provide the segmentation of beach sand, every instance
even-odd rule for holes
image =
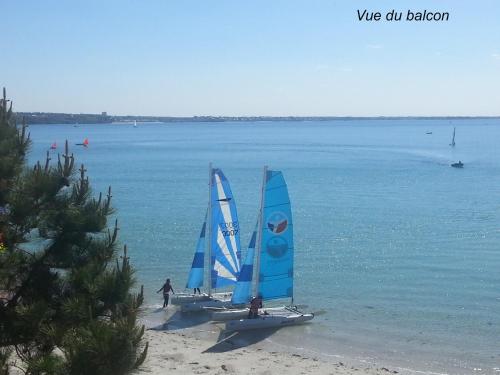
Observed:
[[[384,367],[366,366],[352,366],[344,361],[330,360],[303,352],[275,351],[268,348],[263,344],[259,332],[247,333],[247,339],[253,336],[254,340],[235,339],[236,333],[215,341],[212,336],[199,337],[188,330],[146,330],[145,338],[149,343],[148,357],[136,374],[150,374],[154,375],[167,374],[259,374],[263,375],[280,374],[338,374],[342,375],[353,374],[404,374],[401,370],[388,369]]]
[[[196,374],[245,374],[272,375],[276,374],[297,375],[313,374],[358,375],[388,375],[392,374],[413,375],[435,375],[439,373],[412,370],[399,367],[394,367],[352,359],[344,356],[328,356],[303,348],[281,345],[269,339],[278,329],[255,330],[239,332],[223,332],[221,324],[208,321],[206,314],[183,316],[179,311],[157,308],[154,313],[139,320],[147,327],[142,341],[150,344],[145,362],[137,370],[133,371],[133,375]],[[12,368],[12,375],[23,374],[19,369]],[[13,353],[11,364],[17,360]],[[287,330],[293,327],[282,327]]]

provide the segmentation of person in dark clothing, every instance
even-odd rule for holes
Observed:
[[[170,279],[166,279],[166,280],[165,284],[156,292],[158,293],[161,291],[163,291],[164,302],[163,307],[167,307],[169,302],[169,294],[170,290],[174,295],[175,293],[170,283]]]
[[[194,293],[195,295],[197,291],[199,295],[200,294],[201,294],[200,288],[194,288]]]
[[[259,296],[252,298],[252,300],[250,302],[250,308],[248,316],[248,319],[253,319],[258,317],[258,310],[263,307],[262,301],[262,297],[260,294]]]

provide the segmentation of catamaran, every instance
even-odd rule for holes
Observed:
[[[208,285],[208,294],[182,294],[173,299],[173,304],[180,304],[183,312],[201,311],[208,307],[217,307],[230,306],[232,292],[212,293],[213,289],[225,288],[235,285],[240,269],[241,248],[240,243],[240,233],[235,201],[228,181],[221,170],[209,165],[209,201],[208,208],[202,228],[193,260],[186,288],[199,288],[203,286],[205,263],[209,264],[207,273]],[[208,237],[208,254],[205,254],[206,237]]]
[[[456,128],[454,127],[453,131],[452,140],[450,144],[448,144],[452,147],[456,146],[455,145],[455,138]]]
[[[197,289],[203,286],[204,281],[206,237],[207,220],[208,210],[207,210],[200,234],[197,244],[186,286],[187,289]],[[232,292],[224,292],[222,293],[203,293],[199,294],[185,293],[177,293],[172,296],[172,303],[176,305],[183,305],[188,303],[206,301],[210,301],[211,299],[222,300],[227,300],[231,298]]]
[[[252,283],[255,258],[255,250],[259,221],[257,223],[251,237],[245,259],[242,265],[236,286],[232,295],[230,308],[224,307],[214,308],[210,308],[212,320],[217,321],[221,321],[244,318],[248,316],[249,308],[245,307],[236,307],[239,306],[248,304],[251,299],[252,293]],[[284,307],[272,307],[270,308],[260,309],[259,312],[263,314],[276,311],[282,311]]]
[[[276,327],[298,324],[313,319],[315,314],[300,312],[293,304],[293,262],[294,256],[292,211],[287,186],[281,171],[268,170],[265,166],[262,186],[261,199],[257,229],[252,235],[252,239],[233,294],[232,301],[233,305],[250,302],[253,273],[254,253],[256,267],[254,289],[254,295],[260,296],[264,301],[276,299],[291,298],[291,305],[260,310],[260,315],[256,318],[249,319],[245,317],[248,313],[248,309],[236,309],[214,312],[220,316],[230,316],[232,320],[226,322],[225,327],[228,331]]]

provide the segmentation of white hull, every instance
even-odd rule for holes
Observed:
[[[206,293],[200,294],[182,293],[171,295],[171,303],[174,305],[184,305],[184,304],[200,302],[205,301],[209,301],[215,299],[220,299],[225,300],[231,298],[232,294],[230,291],[226,293],[215,293],[210,296]]]
[[[225,329],[228,331],[236,331],[271,328],[277,328],[290,325],[300,324],[313,319],[315,314],[309,313],[302,313],[295,310],[288,310],[285,312],[279,312],[274,314],[264,315],[260,315],[256,318],[252,319],[248,319],[230,320],[225,323]]]
[[[238,309],[235,308],[231,309],[220,309],[216,310],[211,313],[212,320],[217,321],[223,321],[247,318],[249,312],[249,308],[242,308]],[[271,308],[267,308],[259,309],[259,315],[271,314],[276,313],[280,311],[285,311],[285,307],[273,307]]]
[[[182,312],[196,312],[207,311],[213,308],[230,308],[235,306],[232,304],[230,299],[210,299],[210,300],[194,302],[184,304],[180,307]]]
[[[211,298],[206,294],[191,294],[185,293],[177,294],[177,293],[171,296],[171,303],[174,305],[181,305],[186,303],[190,303],[192,302],[209,300]]]

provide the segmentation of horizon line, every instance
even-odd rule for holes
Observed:
[[[93,116],[115,118],[142,118],[187,119],[280,119],[284,118],[293,119],[306,119],[310,118],[315,119],[379,119],[402,118],[426,118],[430,119],[435,118],[484,118],[493,119],[500,118],[500,114],[494,115],[184,115],[180,116],[168,115],[123,115],[109,114],[104,111],[100,113],[87,113],[51,112],[29,111],[13,111],[15,115],[21,116],[52,115],[81,116]]]

